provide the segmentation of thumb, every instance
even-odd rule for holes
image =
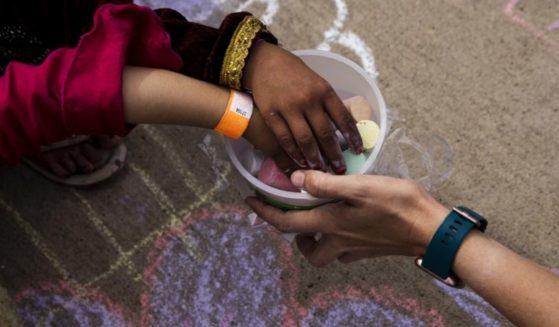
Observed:
[[[291,175],[291,182],[297,187],[304,190],[315,197],[322,198],[347,199],[349,195],[354,193],[353,190],[359,187],[359,182],[355,178],[355,176],[347,176],[333,175],[315,170],[310,170],[304,171],[300,170],[295,172]]]

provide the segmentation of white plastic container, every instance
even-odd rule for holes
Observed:
[[[384,100],[375,82],[361,67],[352,61],[340,55],[325,51],[317,50],[298,50],[293,53],[298,56],[312,69],[328,81],[339,96],[343,99],[358,95],[363,96],[371,106],[373,113],[373,120],[380,126],[380,133],[377,144],[369,153],[365,164],[360,174],[372,173],[387,132],[387,115]],[[274,206],[284,209],[308,209],[332,201],[332,199],[321,199],[302,192],[291,192],[278,189],[267,185],[260,181],[247,170],[252,168],[243,166],[242,162],[251,166],[255,160],[250,156],[254,155],[252,145],[243,139],[235,140],[226,139],[225,144],[227,153],[232,163],[237,170],[263,200]]]

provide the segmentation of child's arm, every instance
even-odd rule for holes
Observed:
[[[246,88],[252,90],[254,100],[266,124],[270,128],[282,147],[299,166],[325,170],[329,166],[337,173],[345,173],[346,167],[338,141],[334,131],[339,128],[353,152],[363,151],[361,140],[352,117],[327,81],[314,72],[292,53],[277,46],[277,40],[258,19],[245,12],[228,14],[218,29],[190,22],[176,11],[169,9],[156,10],[171,38],[173,47],[186,64],[179,72],[193,77],[240,90]]]
[[[182,67],[175,68],[180,73],[212,83],[238,89],[252,88],[255,101],[265,122],[280,142],[283,149],[302,167],[325,168],[329,164],[336,173],[343,173],[345,166],[341,150],[334,132],[337,127],[343,134],[354,151],[361,150],[361,141],[353,120],[338,97],[328,84],[291,53],[276,46],[277,40],[258,19],[246,12],[227,14],[218,29],[189,21],[178,12],[171,9],[157,9],[158,20],[170,37],[172,47],[183,61]],[[48,10],[28,10],[28,4],[15,1],[9,3],[11,16],[36,35],[45,49],[38,52],[65,47],[73,47],[79,42],[83,32],[91,29],[91,19],[97,6],[104,4],[131,3],[131,0],[94,0],[67,2],[36,0],[37,6]],[[136,43],[140,37],[150,42],[145,36],[147,25],[138,24],[134,28]],[[121,32],[117,26],[104,31],[109,38]],[[136,62],[126,62],[138,66],[150,66]],[[136,6],[120,6],[132,10]],[[129,53],[141,53],[136,48]],[[23,47],[23,51],[28,53],[31,49]],[[104,10],[102,5],[97,10]]]
[[[167,119],[166,123],[190,123],[194,125],[210,127],[212,120],[207,108],[218,110],[220,96],[210,98],[207,107],[186,106],[193,101],[203,102],[203,95],[197,95],[196,92],[219,94],[220,90],[216,85],[209,89],[207,84],[176,74],[155,69],[179,70],[182,62],[170,46],[168,36],[161,27],[159,19],[151,10],[134,6],[104,6],[97,11],[94,28],[83,37],[76,48],[63,48],[52,51],[41,65],[31,65],[12,61],[0,77],[0,164],[16,164],[22,156],[38,152],[41,145],[53,143],[75,134],[104,135],[124,135],[130,131],[125,118],[123,91],[143,99],[151,106],[129,106],[128,109],[156,109],[157,101],[165,100],[167,113],[156,119]],[[256,128],[264,125],[255,123],[260,117],[256,114],[245,135],[258,144],[270,155],[274,156],[274,146],[265,129]],[[132,75],[142,79],[143,86],[150,85],[149,90],[142,89],[142,94],[131,94],[130,79]],[[125,77],[122,72],[127,64],[155,68],[150,72],[140,69],[126,69]],[[172,115],[171,109],[180,109],[190,112],[188,116]],[[153,122],[161,112],[138,116]],[[184,92],[188,97],[172,97]],[[132,118],[131,122],[139,122],[137,115]],[[181,101],[170,105],[170,99]],[[258,132],[262,138],[253,137]],[[149,95],[149,102],[144,95]],[[222,106],[221,113],[226,109]]]
[[[133,124],[147,123],[152,124],[172,124],[193,126],[212,129],[216,126],[223,114],[229,98],[229,90],[221,87],[173,72],[165,70],[136,67],[126,67],[123,76],[123,86],[124,108],[126,122]],[[258,148],[277,160],[287,160],[271,132],[265,125],[258,110],[254,111],[248,127],[243,136]]]

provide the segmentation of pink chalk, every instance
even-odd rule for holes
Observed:
[[[300,190],[292,184],[289,177],[281,171],[272,159],[266,158],[262,164],[257,176],[259,180],[268,185],[282,190],[294,192],[299,192]]]

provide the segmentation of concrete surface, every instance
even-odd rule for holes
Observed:
[[[202,130],[174,127],[140,127],[128,138],[129,160],[123,172],[105,184],[89,189],[71,189],[49,183],[24,167],[0,169],[0,281],[18,309],[20,321],[28,325],[158,326],[269,325],[436,325],[440,326],[505,325],[509,324],[468,290],[456,292],[439,286],[413,266],[412,258],[386,258],[369,260],[346,266],[337,264],[319,270],[307,265],[291,246],[269,231],[248,227],[238,185],[216,137]],[[445,137],[455,150],[455,171],[448,183],[434,194],[447,205],[464,204],[479,210],[490,219],[488,233],[506,245],[548,267],[559,267],[557,222],[559,205],[559,140],[556,129],[559,122],[559,32],[552,23],[559,18],[559,4],[552,0],[470,1],[463,0],[319,1],[215,1],[178,2],[185,13],[214,24],[227,12],[242,7],[264,17],[287,49],[312,48],[322,44],[359,62],[361,58],[369,58],[363,64],[372,72],[370,56],[374,56],[379,74],[379,84],[388,106],[399,110],[405,128],[413,132],[435,132]],[[14,322],[11,304],[7,304],[0,315]],[[172,5],[172,1],[151,1],[155,6]]]

